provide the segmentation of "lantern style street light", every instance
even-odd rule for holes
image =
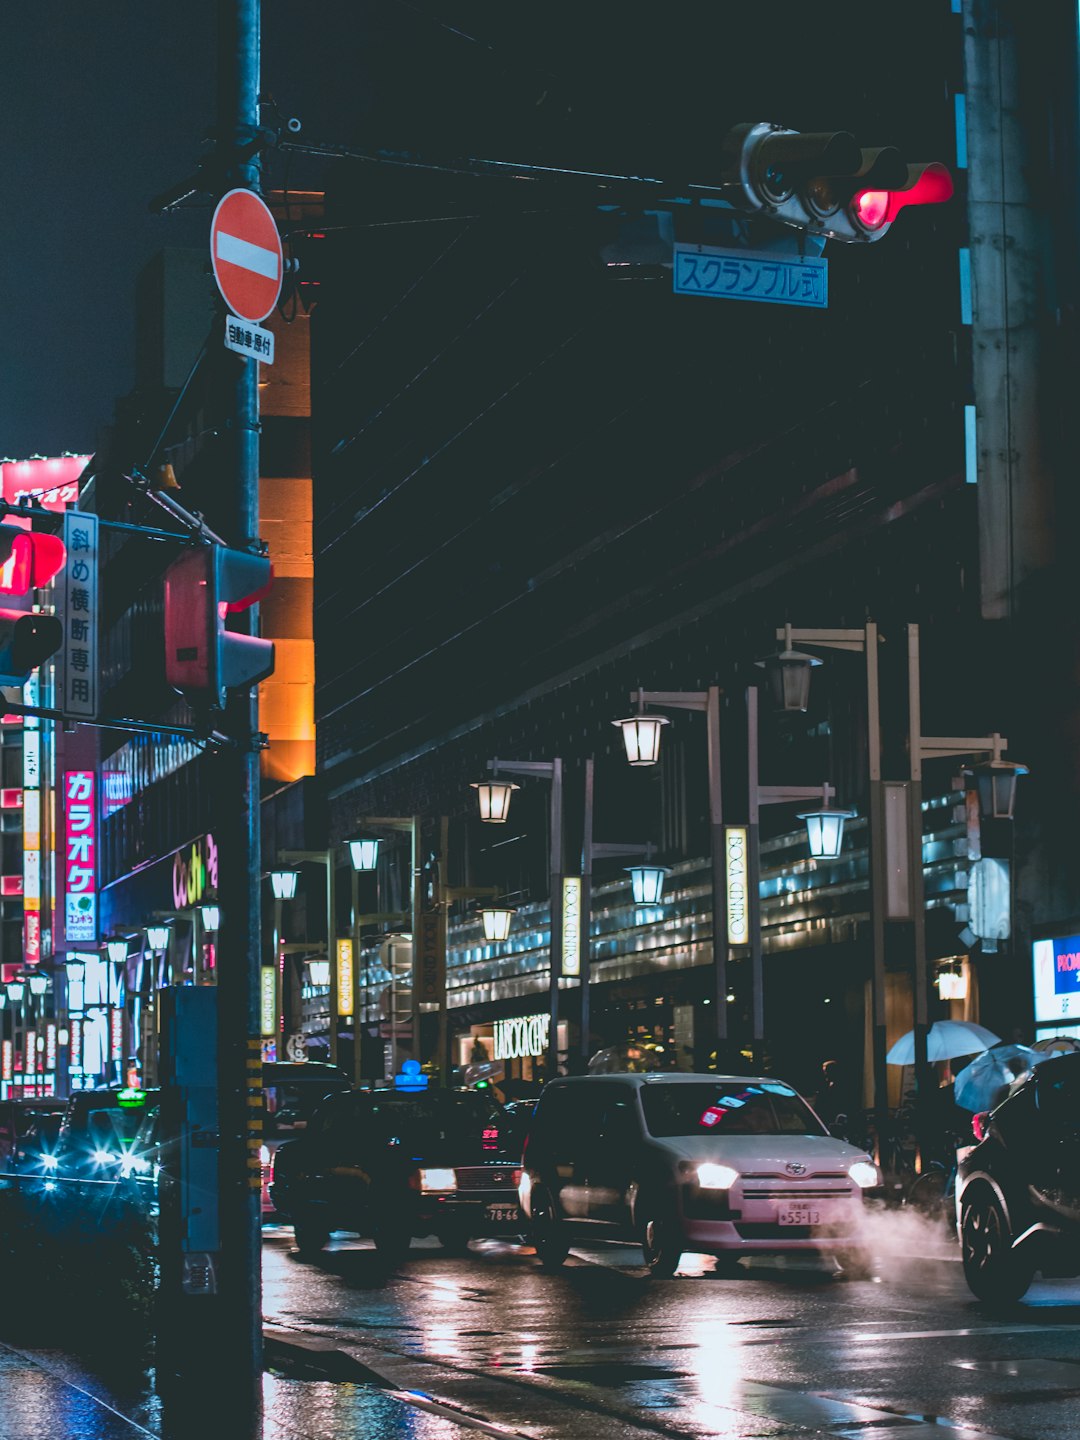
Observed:
[[[123,966],[126,962],[128,954],[128,943],[126,939],[113,939],[106,942],[106,950],[109,960],[117,967]],[[71,972],[70,967],[73,962],[68,961],[68,974],[71,979]]]
[[[83,980],[85,972],[85,962],[80,956],[70,956],[65,963],[65,967],[67,978],[69,983],[77,983]]]
[[[480,909],[484,930],[485,939],[492,942],[504,941],[509,938],[512,918],[516,912],[513,908],[497,906],[485,906]]]
[[[296,892],[299,872],[295,870],[274,870],[270,874],[273,896],[275,900],[294,899]]]
[[[477,791],[480,820],[486,823],[505,823],[508,818],[511,798],[514,791],[520,788],[517,784],[493,779],[492,781],[472,782],[470,787]]]
[[[1028,767],[1018,763],[1006,761],[1000,758],[1000,751],[1004,743],[996,733],[992,738],[995,746],[992,759],[972,768],[978,795],[980,817],[986,820],[1013,819],[1017,777],[1030,773]]]
[[[786,626],[785,649],[778,653],[755,662],[764,672],[774,706],[786,712],[805,712],[808,707],[812,669],[823,662],[813,656],[796,650],[792,647],[791,626]]]
[[[26,987],[24,981],[13,981],[8,983],[7,988],[7,995],[11,1003],[16,1005],[21,1003],[24,997]]]
[[[209,933],[216,933],[220,927],[220,907],[213,903],[204,903],[198,906],[200,918],[205,930]]]
[[[841,855],[845,819],[856,817],[857,811],[835,809],[826,805],[821,808],[803,812],[797,816],[806,823],[808,843],[811,859],[836,859]]]
[[[662,727],[671,722],[664,715],[645,713],[645,692],[639,688],[637,699],[637,712],[628,717],[610,722],[621,729],[627,761],[632,767],[651,766],[658,762]]]
[[[355,872],[370,873],[377,869],[378,856],[380,843],[378,839],[361,838],[349,841],[349,846],[352,865]]]
[[[668,872],[665,867],[647,864],[627,867],[627,872],[630,876],[634,903],[640,905],[656,905],[660,902],[664,881]]]
[[[48,987],[48,980],[46,975],[34,971],[29,977],[29,987],[32,995],[36,997],[44,996]]]
[[[153,925],[146,928],[146,938],[149,948],[154,952],[160,952],[167,949],[169,938],[169,928],[164,925]]]

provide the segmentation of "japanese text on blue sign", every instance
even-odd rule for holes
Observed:
[[[765,252],[674,246],[674,293],[827,309],[828,302],[827,261],[816,257],[793,257]]]

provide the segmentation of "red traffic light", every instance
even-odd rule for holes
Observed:
[[[921,165],[908,166],[908,182],[901,188],[886,190],[867,189],[856,192],[851,203],[851,210],[856,221],[868,231],[877,231],[893,222],[901,209],[906,206],[942,203],[951,198],[954,192],[953,180],[947,167],[939,162]]]
[[[0,525],[0,593],[11,595],[25,595],[33,588],[45,585],[59,573],[67,559],[63,540],[57,535],[35,532],[9,525]]]
[[[182,693],[194,696],[204,695],[213,704],[223,704],[226,690],[247,688],[272,673],[274,664],[274,643],[254,636],[226,630],[226,615],[248,609],[267,593],[273,580],[271,562],[264,557],[220,546],[208,546],[186,551],[166,570],[164,618],[167,682]]]

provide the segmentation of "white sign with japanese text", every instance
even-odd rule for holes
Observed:
[[[242,320],[230,315],[226,320],[224,346],[235,352],[250,358],[255,358],[264,364],[272,364],[274,360],[274,333],[249,321]]]
[[[62,600],[63,642],[58,656],[59,704],[65,714],[90,719],[96,717],[98,705],[99,546],[98,539],[98,517],[85,513],[68,510],[64,518],[64,542],[67,553]]]

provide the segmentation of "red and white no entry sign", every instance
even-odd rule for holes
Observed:
[[[211,257],[216,283],[233,315],[257,324],[273,311],[281,290],[283,267],[282,247],[275,219],[262,199],[248,189],[234,189],[223,196],[215,209],[211,229]]]

